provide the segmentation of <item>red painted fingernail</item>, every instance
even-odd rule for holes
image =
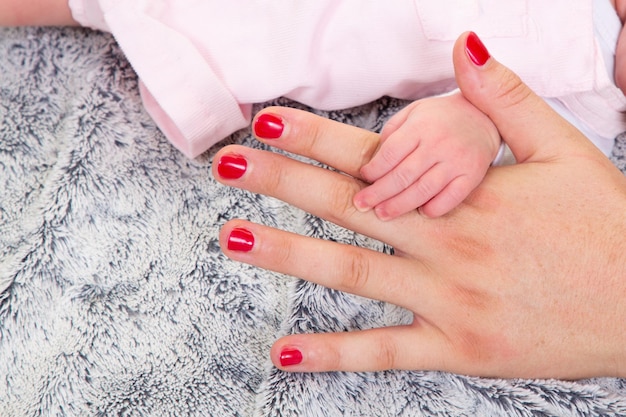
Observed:
[[[301,363],[303,359],[303,356],[300,350],[292,348],[286,348],[281,352],[280,357],[280,362],[282,366],[291,366],[296,365]]]
[[[229,250],[243,252],[247,252],[251,251],[254,245],[254,236],[249,230],[242,228],[234,228],[231,232],[228,238],[228,242],[227,246]]]
[[[222,156],[219,161],[217,171],[220,176],[225,179],[237,179],[242,177],[246,171],[247,167],[247,163],[246,159],[239,155],[232,154],[228,154]]]
[[[254,131],[256,136],[263,139],[275,139],[279,138],[282,134],[284,127],[282,119],[278,116],[271,114],[266,113],[259,116],[256,120],[254,127]]]
[[[491,56],[485,46],[480,39],[474,32],[470,32],[466,40],[466,52],[474,64],[478,66],[483,66]]]

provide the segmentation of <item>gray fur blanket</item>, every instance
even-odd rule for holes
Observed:
[[[600,379],[581,381],[479,379],[434,372],[287,374],[273,369],[267,355],[274,338],[290,332],[327,332],[366,328],[407,321],[407,313],[396,307],[340,293],[228,260],[220,251],[217,241],[219,228],[230,218],[244,218],[299,233],[385,250],[380,244],[325,222],[276,200],[219,185],[209,173],[214,149],[195,160],[188,160],[167,142],[144,111],[138,95],[136,76],[110,36],[81,29],[0,29],[0,416],[43,416],[579,416],[626,415],[626,385],[622,380]],[[319,114],[370,129],[379,129],[388,117],[407,103],[383,98],[375,103],[346,111]],[[259,147],[248,131],[240,131],[224,142]],[[613,160],[626,173],[626,141],[620,137]],[[299,105],[281,99],[270,104]]]

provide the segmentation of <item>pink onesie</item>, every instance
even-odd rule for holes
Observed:
[[[516,72],[541,96],[558,101],[598,137],[592,140],[606,153],[610,152],[616,135],[626,130],[626,99],[608,74],[594,33],[593,0],[252,0],[69,0],[74,18],[83,25],[112,33],[140,78],[142,98],[147,110],[170,141],[188,157],[195,157],[220,140],[250,123],[251,105],[283,96],[319,109],[333,110],[364,104],[386,95],[403,99],[417,99],[456,88],[451,57],[452,46],[459,34],[469,29],[477,32],[495,57]]]

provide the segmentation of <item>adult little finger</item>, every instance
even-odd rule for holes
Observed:
[[[454,362],[449,359],[453,352],[443,336],[438,330],[425,323],[414,324],[351,332],[316,334],[302,334],[286,336],[276,341],[271,350],[270,355],[273,364],[280,369],[291,372],[325,372],[334,371],[357,372],[368,372],[390,370],[448,370],[445,368]]]

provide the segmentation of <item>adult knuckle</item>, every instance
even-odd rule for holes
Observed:
[[[457,301],[459,305],[465,306],[472,309],[483,311],[487,309],[489,305],[489,297],[485,292],[478,288],[474,288],[469,285],[458,284],[452,285],[450,290],[451,298]]]
[[[306,130],[300,134],[298,134],[298,138],[306,138],[306,140],[299,140],[298,142],[300,146],[300,151],[303,155],[310,156],[316,155],[318,153],[318,149],[323,145],[322,139],[325,137],[324,132],[322,128],[319,123],[310,123],[306,125]]]
[[[292,242],[288,239],[278,239],[272,247],[271,259],[272,259],[274,264],[279,268],[290,268],[294,260],[293,253],[293,249]],[[297,255],[296,257],[296,263],[297,261]]]
[[[493,235],[490,234],[490,230],[480,230],[474,227],[469,227],[454,220],[444,227],[434,228],[433,233],[433,238],[440,242],[443,247],[445,247],[451,258],[455,259],[459,262],[472,263],[487,259],[494,258],[495,246],[492,241]]]
[[[329,186],[327,197],[328,198],[326,206],[327,212],[324,217],[335,223],[340,222],[356,213],[357,211],[353,203],[353,197],[360,188],[356,182],[346,177],[333,182]]]
[[[361,251],[356,248],[349,247],[346,252],[342,253],[341,256],[340,267],[338,268],[339,278],[342,288],[349,292],[353,292],[357,293],[367,286],[370,278],[370,271],[368,259]]]
[[[375,349],[376,355],[375,359],[381,369],[395,369],[397,365],[398,359],[398,351],[397,346],[393,338],[385,337],[379,337],[377,340],[377,345]]]
[[[325,355],[324,360],[326,368],[333,371],[342,369],[344,362],[340,353],[338,349],[330,348],[325,351]]]
[[[357,155],[358,155],[358,160],[361,166],[369,162],[373,157],[380,149],[380,135],[376,133],[365,130],[360,130],[355,132],[355,135],[360,134],[359,142],[357,142],[361,144],[360,150]]]
[[[480,364],[485,359],[485,355],[483,351],[483,344],[481,336],[474,332],[467,330],[458,333],[457,344],[457,348],[459,353],[464,359],[473,363]]]
[[[270,166],[264,171],[263,180],[261,184],[264,190],[264,192],[270,195],[275,196],[279,194],[285,179],[283,170],[284,166],[280,163],[275,162],[277,161],[272,161]]]

